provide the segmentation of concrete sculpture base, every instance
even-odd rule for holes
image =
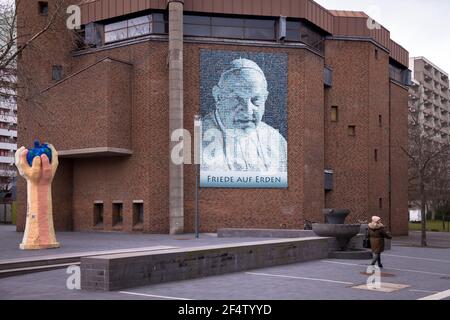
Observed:
[[[50,244],[35,244],[37,245],[29,244],[24,244],[22,243],[19,245],[20,249],[25,250],[29,250],[46,249],[59,248],[60,246],[60,245],[57,241],[56,243]]]

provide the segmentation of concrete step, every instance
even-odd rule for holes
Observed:
[[[222,228],[217,230],[217,236],[220,238],[294,238],[313,237],[318,236],[311,230],[285,229],[266,229],[232,228]]]

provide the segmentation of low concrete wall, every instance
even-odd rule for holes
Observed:
[[[311,230],[305,230],[283,229],[252,229],[230,228],[223,228],[218,230],[216,235],[220,238],[237,238],[235,237],[244,238],[246,237],[251,238],[295,238],[314,237],[317,235]]]
[[[177,281],[241,271],[246,270],[294,263],[311,260],[327,258],[329,253],[329,238],[307,238],[284,240],[271,240],[227,245],[165,250],[156,252],[147,252],[120,254],[81,258],[81,283],[82,289],[108,291],[172,281]]]
[[[255,229],[233,228],[223,228],[217,230],[217,236],[223,238],[293,238],[314,237],[318,236],[311,230],[285,229]],[[348,247],[350,250],[357,249],[363,249],[363,241],[367,227],[367,224],[363,224],[360,229],[360,233],[351,239]],[[334,251],[339,249],[336,239],[329,237],[330,251]],[[385,250],[391,250],[391,240],[385,238]]]

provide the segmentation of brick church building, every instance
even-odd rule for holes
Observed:
[[[73,0],[66,3],[79,5],[81,12],[81,29],[70,30],[66,26],[66,12],[56,18],[54,25],[19,56],[19,89],[18,110],[18,145],[31,147],[35,139],[52,143],[59,152],[59,166],[53,185],[53,212],[56,230],[180,233],[193,231],[196,202],[196,166],[191,164],[177,165],[171,161],[171,132],[179,127],[194,132],[194,116],[200,113],[204,67],[201,52],[221,52],[246,55],[259,53],[263,58],[278,54],[286,57],[285,111],[288,170],[288,188],[200,188],[198,199],[201,232],[213,232],[222,227],[255,228],[302,228],[306,220],[323,222],[323,208],[347,208],[352,210],[347,222],[367,221],[372,215],[380,215],[395,235],[406,234],[408,229],[407,160],[401,149],[407,142],[408,90],[410,79],[408,52],[390,38],[390,32],[362,12],[328,10],[311,0]],[[19,4],[18,31],[21,41],[46,25],[53,16],[58,0],[40,1],[29,0]],[[18,230],[24,230],[26,206],[26,185],[24,179],[18,179]]]

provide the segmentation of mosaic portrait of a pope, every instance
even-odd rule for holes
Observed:
[[[212,89],[215,105],[208,114],[202,118],[202,170],[215,171],[287,172],[287,144],[285,138],[274,128],[263,121],[266,101],[270,93],[265,75],[261,68],[252,60],[241,58],[232,61],[223,71],[218,82]]]

